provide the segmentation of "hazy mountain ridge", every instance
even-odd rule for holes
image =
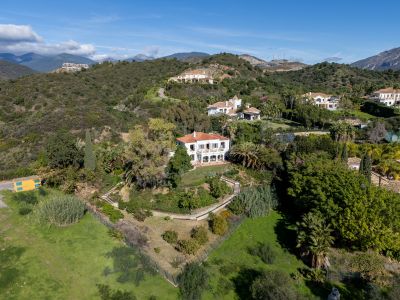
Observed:
[[[307,66],[306,64],[300,62],[285,60],[287,59],[266,61],[264,60],[251,55],[245,54],[239,55],[240,58],[249,62],[252,66],[254,66],[258,67],[267,71],[273,71],[277,72],[288,71],[292,71],[299,70]]]
[[[36,73],[35,71],[25,66],[24,66],[14,63],[8,61],[0,60],[0,80],[15,79],[24,76],[30,75]]]
[[[0,60],[4,60],[8,62],[25,66],[35,71],[40,72],[50,72],[61,67],[63,63],[68,62],[73,63],[88,64],[90,65],[96,63],[96,62],[86,57],[63,53],[55,55],[42,55],[34,53],[28,53],[21,55],[17,55],[9,53],[0,53]]]
[[[400,47],[385,51],[384,51],[374,56],[369,57],[355,62],[351,64],[352,66],[364,69],[382,71],[391,69],[396,70],[400,70]]]

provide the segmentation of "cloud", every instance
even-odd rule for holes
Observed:
[[[0,24],[0,42],[11,42],[9,43],[16,42],[41,42],[42,38],[35,32],[33,30],[30,26],[25,25],[5,24]]]
[[[46,43],[30,26],[26,25],[4,24],[0,24],[0,52],[22,53],[33,52],[40,54],[50,55],[62,53],[67,53],[77,55],[87,56],[94,55],[96,51],[95,47],[91,44],[81,44],[73,40],[64,41],[59,43]]]
[[[338,62],[344,59],[340,57],[335,57],[335,56],[333,57],[329,57],[322,60],[325,62]]]

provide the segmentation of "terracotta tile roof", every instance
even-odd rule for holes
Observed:
[[[222,102],[217,102],[212,104],[207,107],[210,108],[229,108],[233,109],[235,104],[230,101],[220,101]]]
[[[255,114],[260,114],[261,111],[254,107],[250,107],[246,109],[242,112],[246,113]]]
[[[195,132],[176,139],[179,141],[185,143],[194,143],[199,141],[216,140],[229,140],[228,138],[218,134],[212,134],[200,132]]]
[[[389,88],[385,88],[383,89],[381,89],[374,92],[376,93],[400,93],[400,89]]]

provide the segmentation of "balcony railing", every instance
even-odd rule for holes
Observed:
[[[197,151],[195,152],[200,153],[213,153],[222,152],[226,149],[224,148],[212,148],[210,149],[197,149]]]

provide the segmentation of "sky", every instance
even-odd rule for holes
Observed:
[[[311,64],[326,60],[348,63],[377,54],[382,51],[400,46],[400,1],[396,0],[365,1],[359,0],[336,1],[322,0],[284,0],[262,1],[189,0],[183,1],[167,0],[163,1],[81,0],[50,1],[30,0],[0,0],[0,52],[8,52],[18,54],[33,52],[41,54],[55,54],[63,52],[85,56],[98,60],[107,57],[121,59],[134,56],[138,53],[159,57],[178,52],[200,51],[212,54],[223,52],[239,54],[246,53],[266,60],[277,59],[285,59],[296,60]]]

